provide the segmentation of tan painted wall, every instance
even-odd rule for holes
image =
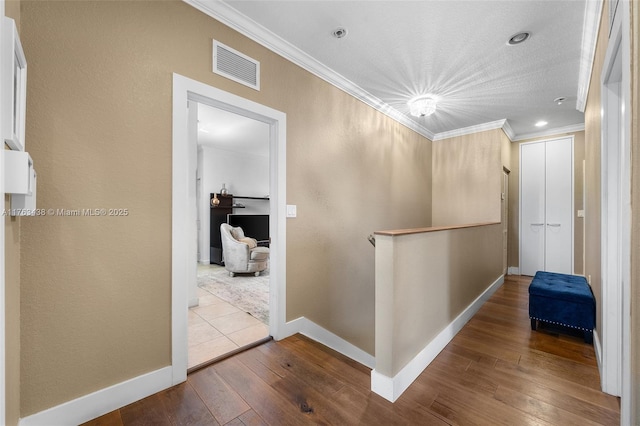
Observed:
[[[376,235],[376,371],[392,378],[427,345],[502,274],[502,226],[498,224],[430,232],[398,236]]]
[[[501,218],[501,205],[500,200],[503,164],[502,142],[504,133],[500,128],[488,131],[441,140],[433,142],[433,206],[432,220],[433,226],[445,226],[474,223],[499,222]]]
[[[590,282],[596,301],[596,330],[602,330],[601,280],[601,172],[600,164],[601,158],[601,74],[608,41],[608,2],[604,3],[600,27],[585,113],[585,155],[586,171],[585,242],[585,275],[591,278]]]
[[[512,167],[510,177],[509,199],[510,209],[508,265],[512,267],[519,267],[519,185],[520,145],[523,143],[553,139],[565,136],[574,136],[574,255],[574,273],[583,274],[584,268],[583,264],[584,242],[584,218],[577,218],[577,210],[584,209],[583,194],[584,183],[583,174],[583,162],[585,158],[585,131],[529,139],[511,143],[511,161]]]
[[[374,251],[365,236],[378,229],[431,226],[431,142],[231,30],[180,1],[134,2],[23,1],[21,12],[23,42],[29,65],[27,132],[31,154],[38,169],[38,205],[44,208],[129,208],[128,218],[45,216],[22,223],[22,370],[21,413],[22,417],[170,364],[171,164],[171,84],[173,71],[287,113],[287,203],[298,205],[298,218],[287,221],[287,319],[304,315],[366,351],[374,352]],[[211,73],[211,41],[213,37],[261,62],[262,86],[260,93]]]
[[[20,224],[23,218],[6,216],[4,221],[5,231],[5,350],[5,410],[6,408],[5,419],[0,419],[0,423],[8,425],[18,425],[20,416],[20,311]],[[19,33],[20,31],[20,12],[19,1],[5,1],[5,15],[15,20]],[[5,195],[4,205],[5,211],[11,208],[10,195]]]

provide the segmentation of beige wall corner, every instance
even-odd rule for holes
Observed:
[[[433,142],[433,203],[432,226],[444,226],[488,222],[499,222],[501,217],[501,187],[503,168],[503,141],[504,133],[502,128],[446,139]]]

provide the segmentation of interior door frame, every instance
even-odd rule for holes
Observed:
[[[601,85],[602,134],[601,139],[601,206],[602,330],[601,354],[598,358],[601,376],[602,391],[621,397],[621,424],[629,424],[631,419],[630,332],[630,252],[631,210],[630,187],[631,183],[630,148],[631,121],[630,116],[630,43],[628,31],[630,27],[629,1],[621,0],[615,16],[602,70]]]
[[[270,311],[269,332],[277,340],[284,337],[286,313],[286,114],[263,105],[174,73],[173,80],[172,226],[172,376],[174,384],[185,382],[187,372],[187,333],[189,270],[198,262],[193,250],[188,250],[195,236],[195,221],[189,219],[195,217],[195,164],[190,160],[198,145],[188,137],[188,101],[195,101],[267,123],[270,129],[269,144],[270,160],[270,228],[272,239],[270,246]]]
[[[4,324],[5,314],[5,256],[5,225],[4,220],[0,229],[0,315],[3,325],[0,329],[0,423],[6,423],[6,373],[5,369],[6,363],[6,347],[5,349],[6,336]],[[0,30],[0,34],[4,34],[4,21],[1,17],[5,16],[5,0],[0,0]],[[4,171],[0,175],[0,190],[2,197],[2,202],[5,203],[5,196]],[[0,155],[0,164],[4,164],[4,151]],[[2,131],[2,123],[0,123],[0,134],[4,134]],[[6,94],[0,93],[1,97]],[[0,67],[1,74],[3,67]]]
[[[507,249],[504,261],[504,270],[503,272],[505,276],[508,274],[509,266],[508,267],[509,236],[509,186],[510,170],[503,166],[502,175],[502,190],[501,199],[502,203],[501,210],[501,214],[503,222],[503,250]]]

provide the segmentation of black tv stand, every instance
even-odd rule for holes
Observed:
[[[219,199],[220,203],[216,206],[210,203],[210,264],[224,265],[222,244],[220,232],[220,225],[227,222],[227,215],[234,213],[234,209],[244,208],[243,204],[239,206],[235,200],[245,199],[252,200],[263,200],[268,201],[269,197],[236,196],[232,194],[222,195],[218,193],[210,193],[210,201],[214,198],[214,194]],[[269,240],[265,241],[259,241],[258,245],[269,247]]]

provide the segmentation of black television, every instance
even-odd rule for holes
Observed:
[[[243,229],[245,236],[253,238],[260,242],[268,242],[270,238],[269,229],[269,215],[265,214],[250,215],[234,214],[227,214],[227,223],[232,226],[236,227],[240,227]]]

